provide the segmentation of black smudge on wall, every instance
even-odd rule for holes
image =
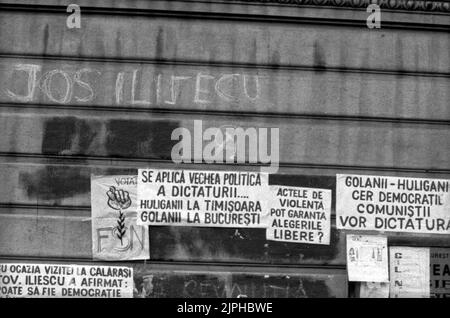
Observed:
[[[86,154],[87,151],[98,133],[97,129],[100,124],[98,121],[90,121],[82,120],[72,116],[73,117],[58,117],[49,119],[44,126],[44,135],[41,148],[43,154],[61,155],[80,154]]]
[[[33,173],[20,173],[19,178],[19,182],[25,190],[28,197],[31,198],[44,201],[55,200],[72,197],[76,195],[82,194],[90,191],[90,174],[88,169],[81,167],[69,167],[62,165],[56,166],[46,166]]]
[[[173,130],[179,127],[178,122],[165,120],[148,122],[149,121],[123,120],[110,120],[107,125],[108,134],[106,144],[106,148],[109,156],[126,157],[153,158],[170,160],[172,147],[179,141],[171,141],[171,135]]]
[[[169,120],[151,121],[124,119],[114,119],[103,121],[96,119],[88,119],[73,117],[61,117],[49,119],[44,125],[44,134],[42,144],[42,154],[111,157],[170,159],[172,147],[179,141],[171,141],[171,135],[173,130],[179,127],[178,122]],[[106,134],[101,133],[105,125],[106,129]]]
[[[99,119],[87,119],[68,116],[52,118],[45,122],[41,152],[47,155],[64,155],[65,157],[78,156],[146,158],[169,159],[172,147],[177,141],[170,140],[173,129],[179,127],[178,122],[163,120],[159,121],[115,120],[103,121]],[[94,168],[83,166],[78,167],[63,165],[67,162],[61,157],[60,164],[52,166],[45,166],[34,172],[21,172],[19,176],[19,183],[29,198],[46,201],[63,199],[90,192],[90,175]],[[135,173],[137,169],[115,169],[111,167],[102,170],[103,174]],[[85,163],[86,159],[78,158],[77,163]],[[106,136],[100,132],[106,127]]]

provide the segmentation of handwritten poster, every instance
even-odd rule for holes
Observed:
[[[148,226],[137,225],[137,175],[117,175],[115,176],[91,176],[91,204],[92,226],[92,250],[94,259],[98,259],[111,261],[126,260],[149,259],[149,237]]]
[[[390,247],[390,298],[430,298],[430,249],[428,248],[400,247]]]
[[[18,263],[2,263],[0,266],[0,297],[5,298],[129,298],[133,297],[133,269],[128,267],[106,266],[73,265],[63,264],[40,264]]]
[[[138,224],[153,225],[194,226],[248,228],[260,228],[265,226],[267,215],[267,206],[265,198],[268,191],[268,175],[263,173],[249,172],[211,171],[177,170],[144,169],[138,169]]]
[[[280,186],[271,186],[268,206],[269,210],[269,218],[268,227],[266,230],[266,238],[270,240],[288,242],[312,244],[330,244],[330,225],[331,203],[331,190]]]
[[[430,293],[432,298],[450,298],[450,248],[430,248],[430,270],[431,288]]]
[[[337,200],[336,204],[337,224],[338,229],[370,230],[419,233],[450,234],[450,184],[450,180],[376,176],[350,175],[343,175],[337,174],[336,194]]]
[[[389,298],[389,283],[371,282],[361,282],[360,285],[360,293],[359,298]]]
[[[387,238],[382,236],[352,235],[347,235],[347,266],[349,281],[382,282],[389,282],[388,256]]]

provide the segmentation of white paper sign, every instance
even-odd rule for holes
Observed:
[[[390,298],[430,298],[430,248],[398,247],[390,247]]]
[[[250,228],[260,228],[266,226],[268,212],[266,198],[268,191],[268,175],[263,173],[249,172],[177,170],[145,169],[138,169],[138,224],[155,225],[190,226]]]
[[[0,266],[0,297],[23,298],[122,298],[129,298],[133,297],[133,269],[128,267],[57,264],[2,263]]]
[[[338,229],[370,230],[421,233],[450,234],[450,180],[377,176],[343,175],[337,175],[336,196],[337,200],[336,204],[337,224]]]
[[[389,282],[387,237],[377,236],[347,235],[347,266],[349,281],[382,282]]]
[[[269,220],[266,235],[267,240],[312,244],[322,244],[326,245],[330,244],[330,225],[331,203],[331,190],[323,189],[306,188],[282,186],[270,186],[271,195],[267,197],[270,199],[268,206],[269,210]]]
[[[107,261],[128,260],[149,259],[149,237],[148,226],[136,225],[137,218],[136,205],[137,195],[137,175],[117,175],[115,176],[91,176],[91,204],[92,226],[92,250],[94,259],[109,260]]]

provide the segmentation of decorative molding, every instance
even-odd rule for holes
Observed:
[[[321,6],[336,7],[359,8],[367,8],[369,4],[378,4],[382,9],[395,10],[420,11],[439,12],[450,13],[450,2],[442,1],[414,0],[230,0],[232,1],[275,4],[286,5],[298,5]]]

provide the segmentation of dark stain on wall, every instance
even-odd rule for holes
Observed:
[[[62,165],[46,166],[33,173],[25,172],[21,172],[19,176],[19,182],[22,188],[24,188],[28,197],[39,200],[48,201],[58,200],[89,192],[90,190],[90,171],[84,167],[69,167]],[[42,153],[49,155],[77,155],[86,153],[87,150],[96,136],[96,133],[93,127],[96,127],[95,123],[81,120],[73,116],[68,117],[55,117],[48,120],[44,126],[44,134],[42,144]]]
[[[173,130],[179,127],[178,122],[165,120],[161,121],[146,121],[114,119],[108,121],[104,121],[96,119],[86,119],[74,117],[57,117],[47,120],[44,126],[44,134],[42,144],[42,153],[54,155],[105,156],[116,157],[170,159],[172,147],[179,141],[171,141],[171,135]],[[106,133],[102,133],[104,127]]]
[[[90,191],[90,175],[88,170],[82,168],[62,166],[47,166],[34,173],[20,173],[19,178],[19,182],[21,186],[26,192],[28,197],[40,200],[54,200],[72,197],[76,195],[86,193]]]
[[[321,71],[325,69],[326,67],[325,56],[324,52],[322,48],[319,44],[317,40],[316,42],[315,40],[313,48],[313,53],[314,69],[318,71]]]
[[[98,121],[88,121],[74,117],[56,117],[46,121],[44,128],[44,135],[42,145],[42,153],[45,154],[59,155],[78,154],[88,154],[88,150],[98,133],[98,127],[102,124]]]
[[[172,147],[178,142],[177,140],[171,141],[171,135],[173,130],[179,127],[178,122],[172,121],[155,121],[117,120],[112,120],[107,123],[107,129],[108,133],[105,145],[109,156],[126,157],[136,157],[166,159],[171,159],[171,155]]]
[[[72,116],[68,117],[57,117],[47,120],[44,126],[44,134],[42,144],[42,153],[48,155],[63,155],[125,157],[131,158],[140,157],[147,158],[170,159],[171,150],[176,141],[171,140],[171,132],[179,126],[177,122],[171,121],[157,121],[111,120],[106,122],[96,119],[85,119]],[[85,167],[68,167],[59,166],[46,166],[36,172],[22,172],[19,177],[20,186],[26,191],[28,197],[39,200],[55,200],[72,197],[79,194],[88,193],[90,189],[90,169]],[[124,169],[120,170],[110,168],[105,174],[136,173],[136,169]],[[106,135],[101,133],[104,128],[106,124]],[[86,161],[83,159],[78,160],[82,163]]]
[[[49,34],[49,26],[47,23],[44,28],[44,33],[43,37],[44,49],[43,55],[46,55],[48,46]]]
[[[45,123],[43,140],[42,143],[42,154],[59,154],[66,149],[70,149],[72,142],[73,137],[76,132],[75,128],[76,122],[76,117],[66,117],[62,118],[53,118],[49,120]]]
[[[164,35],[163,33],[164,31],[162,27],[158,27],[158,32],[156,37],[155,52],[155,56],[157,60],[162,60],[164,57]]]

